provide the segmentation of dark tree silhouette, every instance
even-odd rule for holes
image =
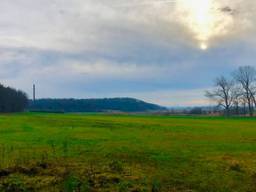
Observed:
[[[222,77],[217,78],[215,82],[215,89],[212,91],[207,91],[206,93],[206,97],[207,97],[216,102],[217,102],[218,106],[220,106],[224,107],[226,116],[227,115],[230,115],[230,110],[234,101],[235,95],[234,86],[234,82],[225,78],[226,77],[220,76]]]
[[[244,67],[239,67],[238,70],[233,73],[233,75],[235,79],[240,85],[243,91],[243,94],[247,101],[247,103],[249,110],[250,115],[253,116],[254,111],[254,107],[253,104],[255,104],[256,105],[255,93],[256,81],[256,71],[255,67],[249,66],[242,66]]]
[[[24,111],[28,104],[28,99],[27,95],[23,92],[19,90],[14,89],[9,87],[6,87],[1,84],[0,85],[0,112],[5,112],[9,113],[10,112],[19,112]]]

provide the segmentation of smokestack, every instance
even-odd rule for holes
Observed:
[[[34,83],[33,85],[33,100],[35,103],[36,98],[36,94],[35,96],[36,92],[35,94],[36,88]]]

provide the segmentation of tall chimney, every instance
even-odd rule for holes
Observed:
[[[33,84],[33,100],[35,103],[36,97],[36,92],[35,94],[36,90],[35,84]]]

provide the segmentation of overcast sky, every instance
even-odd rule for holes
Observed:
[[[246,65],[256,66],[256,0],[123,0],[4,0],[0,0],[0,80],[3,84],[15,87],[23,90],[31,96],[33,82],[37,87],[37,97],[42,98],[48,97],[61,98],[75,98],[134,97],[167,106],[185,106],[204,105],[210,103],[204,97],[204,91],[211,87],[216,76],[228,74],[239,66]]]

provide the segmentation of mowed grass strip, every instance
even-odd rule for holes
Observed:
[[[56,114],[22,113],[24,114],[0,115],[0,162],[1,170],[10,167],[28,165],[41,161],[54,162],[58,161],[64,162],[65,166],[69,164],[76,165],[82,170],[93,164],[95,168],[101,170],[113,164],[124,169],[125,174],[131,174],[143,187],[137,189],[149,191],[155,190],[168,191],[256,191],[256,119],[250,118],[195,117],[138,115],[115,115],[93,114]],[[121,191],[123,184],[118,188],[114,183],[111,191]],[[82,177],[78,170],[77,175]],[[134,190],[128,187],[127,191]]]

